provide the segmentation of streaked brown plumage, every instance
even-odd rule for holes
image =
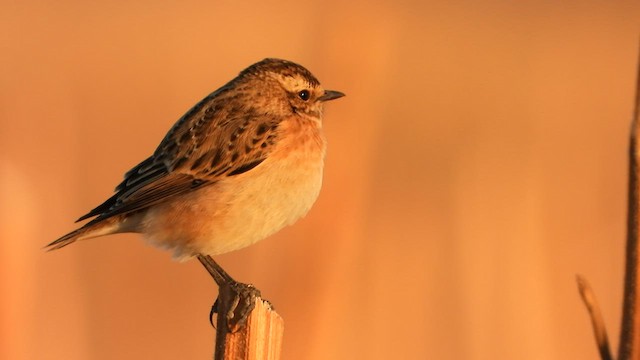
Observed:
[[[177,258],[184,259],[197,255],[214,255],[242,248],[268,236],[305,215],[317,197],[321,185],[325,146],[321,120],[323,103],[345,95],[335,91],[326,91],[309,71],[295,63],[277,59],[266,59],[247,68],[237,77],[199,102],[174,125],[151,156],[129,171],[113,196],[78,220],[92,219],[87,224],[49,244],[48,249],[58,249],[78,240],[116,233],[141,232],[152,244],[172,250]]]

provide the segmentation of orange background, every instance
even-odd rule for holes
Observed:
[[[210,359],[214,333],[206,317],[216,293],[214,283],[196,261],[173,263],[168,253],[146,246],[137,235],[120,235],[83,242],[53,253],[44,253],[41,247],[73,228],[73,220],[107,198],[125,171],[150,154],[170,126],[194,103],[236,75],[241,69],[267,56],[291,59],[309,68],[329,88],[344,91],[349,96],[327,105],[325,125],[329,146],[324,187],[316,206],[303,221],[254,246],[217,259],[238,280],[255,283],[286,320],[283,359],[599,359],[587,315],[576,290],[575,273],[585,274],[597,293],[616,350],[622,293],[626,201],[626,146],[634,93],[640,12],[639,1],[437,1],[289,1],[285,2],[211,1],[1,1],[0,11],[0,359]]]

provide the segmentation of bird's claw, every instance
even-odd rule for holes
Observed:
[[[218,306],[219,302],[217,297],[214,303],[211,307],[211,309],[209,315],[209,321],[213,328],[214,327],[215,329],[215,325],[213,321],[214,314],[218,313]]]
[[[219,296],[214,303],[211,309],[209,319],[213,326],[213,316],[216,312],[219,317],[221,308],[226,310],[225,317],[227,327],[230,332],[236,332],[246,325],[247,320],[251,312],[254,308],[256,299],[261,297],[261,292],[257,288],[250,284],[246,284],[233,281],[220,287],[220,292]],[[221,301],[225,301],[225,306],[221,306]]]

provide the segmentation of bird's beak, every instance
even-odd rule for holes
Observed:
[[[330,90],[326,90],[324,94],[317,99],[322,102],[323,102],[336,99],[345,96],[345,94],[341,92],[337,91]]]

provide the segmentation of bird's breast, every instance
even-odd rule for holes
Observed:
[[[148,237],[154,244],[174,249],[176,257],[185,257],[199,253],[213,255],[229,252],[245,247],[265,238],[286,226],[292,224],[307,213],[317,198],[321,187],[325,152],[325,141],[319,128],[282,123],[277,143],[265,161],[251,170],[241,174],[228,177],[185,196],[184,200],[149,212],[154,219],[149,225]]]

